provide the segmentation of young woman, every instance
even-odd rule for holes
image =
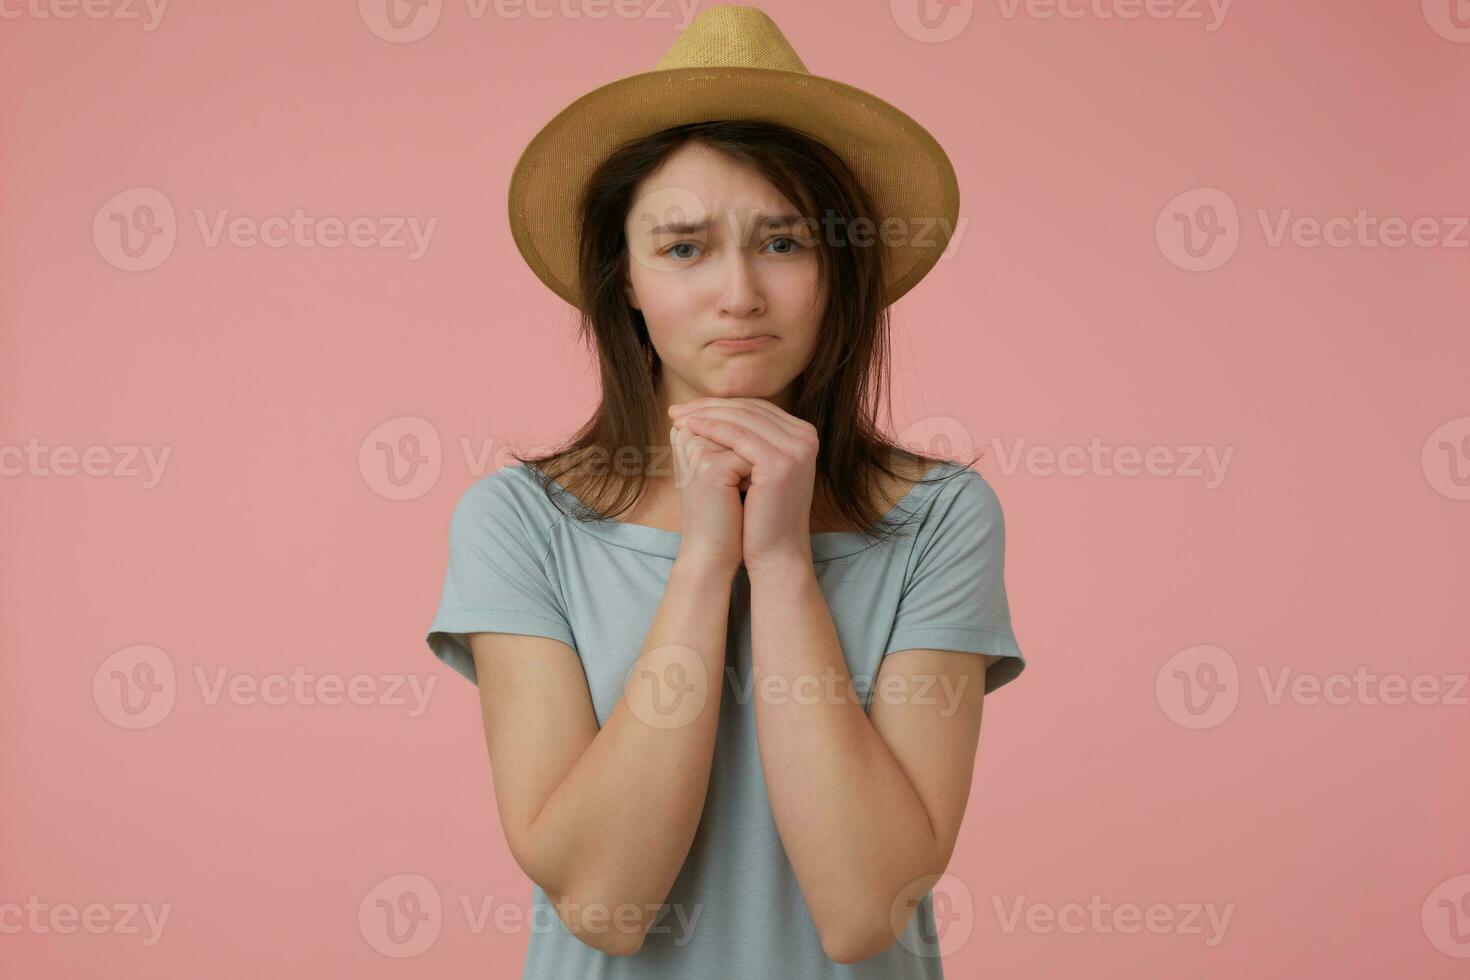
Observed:
[[[934,266],[958,207],[953,172],[942,150],[905,115],[858,90],[808,74],[770,19],[753,7],[705,10],[653,71],[605,86],[564,110],[527,148],[511,184],[511,223],[523,256],[546,284],[577,307],[600,367],[601,405],[561,449],[502,468],[466,490],[451,516],[447,580],[427,641],[437,656],[479,685],[497,804],[510,852],[534,883],[525,978],[933,978],[942,976],[932,893],[951,859],[969,793],[984,696],[1023,671],[1003,584],[1004,524],[995,492],[970,466],[906,450],[878,433],[889,305]],[[860,235],[896,217],[912,222],[907,235]],[[964,882],[945,879],[946,897],[964,896]]]

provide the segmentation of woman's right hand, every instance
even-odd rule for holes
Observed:
[[[739,493],[748,486],[753,466],[733,450],[691,433],[684,426],[674,426],[670,431],[675,468],[676,485],[680,494],[681,518],[680,556],[710,561],[733,574],[743,561],[743,502]]]

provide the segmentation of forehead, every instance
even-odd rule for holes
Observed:
[[[713,213],[758,211],[768,214],[784,214],[795,210],[790,201],[753,167],[701,144],[687,142],[667,158],[659,169],[650,174],[638,185],[627,219],[627,225],[651,226],[667,220],[701,220]]]

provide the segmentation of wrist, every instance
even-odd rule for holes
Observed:
[[[803,554],[788,554],[756,559],[746,558],[745,565],[748,576],[753,584],[758,581],[764,583],[799,585],[810,579],[815,579],[815,569],[811,556]]]
[[[674,560],[673,574],[700,580],[721,580],[727,585],[732,582],[740,562],[717,556],[681,551]]]

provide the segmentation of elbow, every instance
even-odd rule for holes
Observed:
[[[618,957],[632,956],[640,951],[646,933],[640,930],[630,934],[613,930],[604,930],[572,929],[568,929],[582,943],[606,955]]]
[[[845,903],[851,910],[837,921],[817,925],[824,954],[836,964],[853,964],[877,956],[891,947],[909,928],[924,899],[944,874],[947,859],[938,865],[939,871],[908,879],[893,901],[875,909],[870,901],[861,903],[851,902]],[[873,889],[874,894],[894,894],[890,889]]]
[[[912,895],[914,885],[910,885],[900,901],[877,908],[857,908],[852,910],[839,921],[817,926],[825,956],[837,964],[853,964],[877,956],[890,948],[909,927],[923,895]],[[939,876],[924,876],[914,883],[932,883]]]
[[[644,907],[630,901],[607,898],[627,891],[619,884],[609,883],[607,875],[599,875],[595,881],[584,867],[576,878],[567,872],[565,860],[551,860],[548,850],[533,848],[531,834],[506,835],[513,858],[525,873],[541,890],[552,904],[558,919],[569,933],[586,946],[610,956],[631,956],[641,951],[652,919],[643,913]]]
[[[584,945],[610,956],[624,957],[634,955],[640,951],[646,938],[650,921],[643,913],[641,906],[631,902],[609,902],[599,897],[601,892],[573,888],[569,894],[547,893],[554,901],[558,917],[569,932]]]
[[[897,940],[897,936],[885,917],[881,923],[864,925],[858,922],[849,923],[847,928],[841,931],[829,929],[821,933],[821,945],[827,958],[838,964],[850,964],[857,963],[877,955],[890,947]]]

